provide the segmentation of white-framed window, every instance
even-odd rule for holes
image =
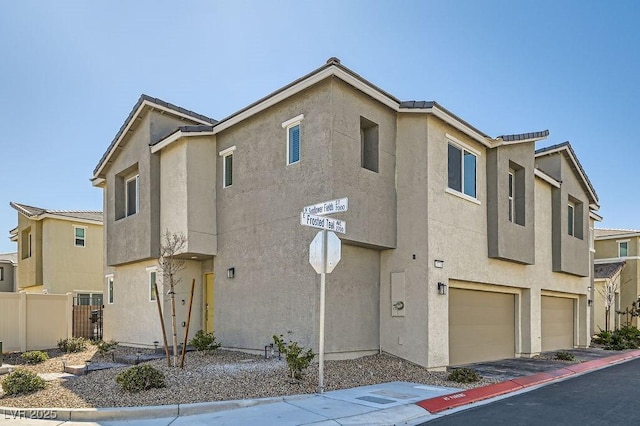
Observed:
[[[567,221],[568,219],[567,225],[568,223],[568,235],[573,236],[575,236],[575,204],[569,201],[567,209],[568,215]]]
[[[473,151],[467,147],[465,147],[456,141],[452,141],[449,136],[448,149],[448,188],[458,193],[463,194],[477,200],[477,159],[478,153]]]
[[[287,135],[287,165],[295,164],[300,161],[301,155],[301,122],[304,117],[304,113],[282,123],[282,127],[286,129]]]
[[[78,305],[103,305],[103,294],[101,293],[82,292],[78,292],[76,295]]]
[[[86,227],[74,225],[73,227],[74,231],[74,246],[77,247],[85,247],[86,245]]]
[[[125,216],[130,216],[136,214],[139,210],[139,175],[136,175],[129,178],[125,181]]]
[[[236,145],[219,152],[219,156],[221,156],[223,160],[223,189],[232,186],[233,182],[233,154],[236,149]]]
[[[150,267],[146,269],[148,273],[149,289],[149,302],[155,302],[157,298],[157,295],[155,290],[156,286],[159,287],[159,283],[157,281],[158,272],[157,271],[157,267]]]
[[[30,231],[28,234],[28,256],[26,257],[31,257],[32,255],[32,234]]]
[[[106,275],[107,287],[107,300],[108,304],[114,304],[114,275],[110,274],[112,275]]]
[[[4,267],[0,267],[0,281],[4,281]]]
[[[618,257],[628,257],[628,246],[629,240],[624,240],[626,241],[618,241]]]
[[[508,200],[509,204],[508,211],[508,218],[510,222],[515,222],[515,216],[516,218],[515,210],[516,206],[515,205],[515,171],[512,169],[510,169],[508,175]]]

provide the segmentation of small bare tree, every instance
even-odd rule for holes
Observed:
[[[174,367],[178,365],[178,345],[176,316],[175,293],[175,288],[181,281],[179,274],[185,267],[185,260],[181,258],[177,257],[186,248],[187,239],[185,235],[181,233],[172,233],[167,229],[163,236],[163,240],[160,247],[160,253],[158,261],[158,268],[162,275],[164,285],[168,284],[169,288],[168,294],[170,299],[171,313],[172,344],[173,348],[172,359],[172,364]]]
[[[599,294],[603,297],[604,301],[605,315],[605,331],[610,331],[610,324],[611,308],[615,305],[616,295],[619,289],[619,284],[617,280],[608,280],[603,286],[602,288],[598,287],[597,289]]]

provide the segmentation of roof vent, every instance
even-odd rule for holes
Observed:
[[[328,59],[326,63],[329,64],[340,64],[340,62],[339,58],[335,57],[332,57]]]

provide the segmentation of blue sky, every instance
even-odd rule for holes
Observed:
[[[640,228],[640,191],[638,187],[638,123],[640,108],[640,1],[483,0],[452,1],[241,1],[39,1],[5,1],[0,8],[0,182],[0,252],[16,250],[7,233],[17,224],[17,212],[9,207],[10,200],[51,209],[102,209],[102,191],[89,183],[93,169],[142,92],[219,120],[323,64],[330,56],[338,56],[343,64],[402,100],[434,100],[491,136],[550,129],[550,137],[537,147],[570,141],[601,199],[602,227]]]

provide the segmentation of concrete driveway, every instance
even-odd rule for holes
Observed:
[[[490,361],[464,365],[471,368],[484,377],[504,381],[534,374],[563,368],[568,365],[577,364],[583,362],[607,357],[629,351],[618,351],[606,350],[598,348],[585,348],[583,349],[570,349],[561,351],[570,353],[575,356],[575,361],[563,361],[553,359],[557,351],[547,352],[542,353],[541,356],[534,358],[512,358],[495,361]]]

